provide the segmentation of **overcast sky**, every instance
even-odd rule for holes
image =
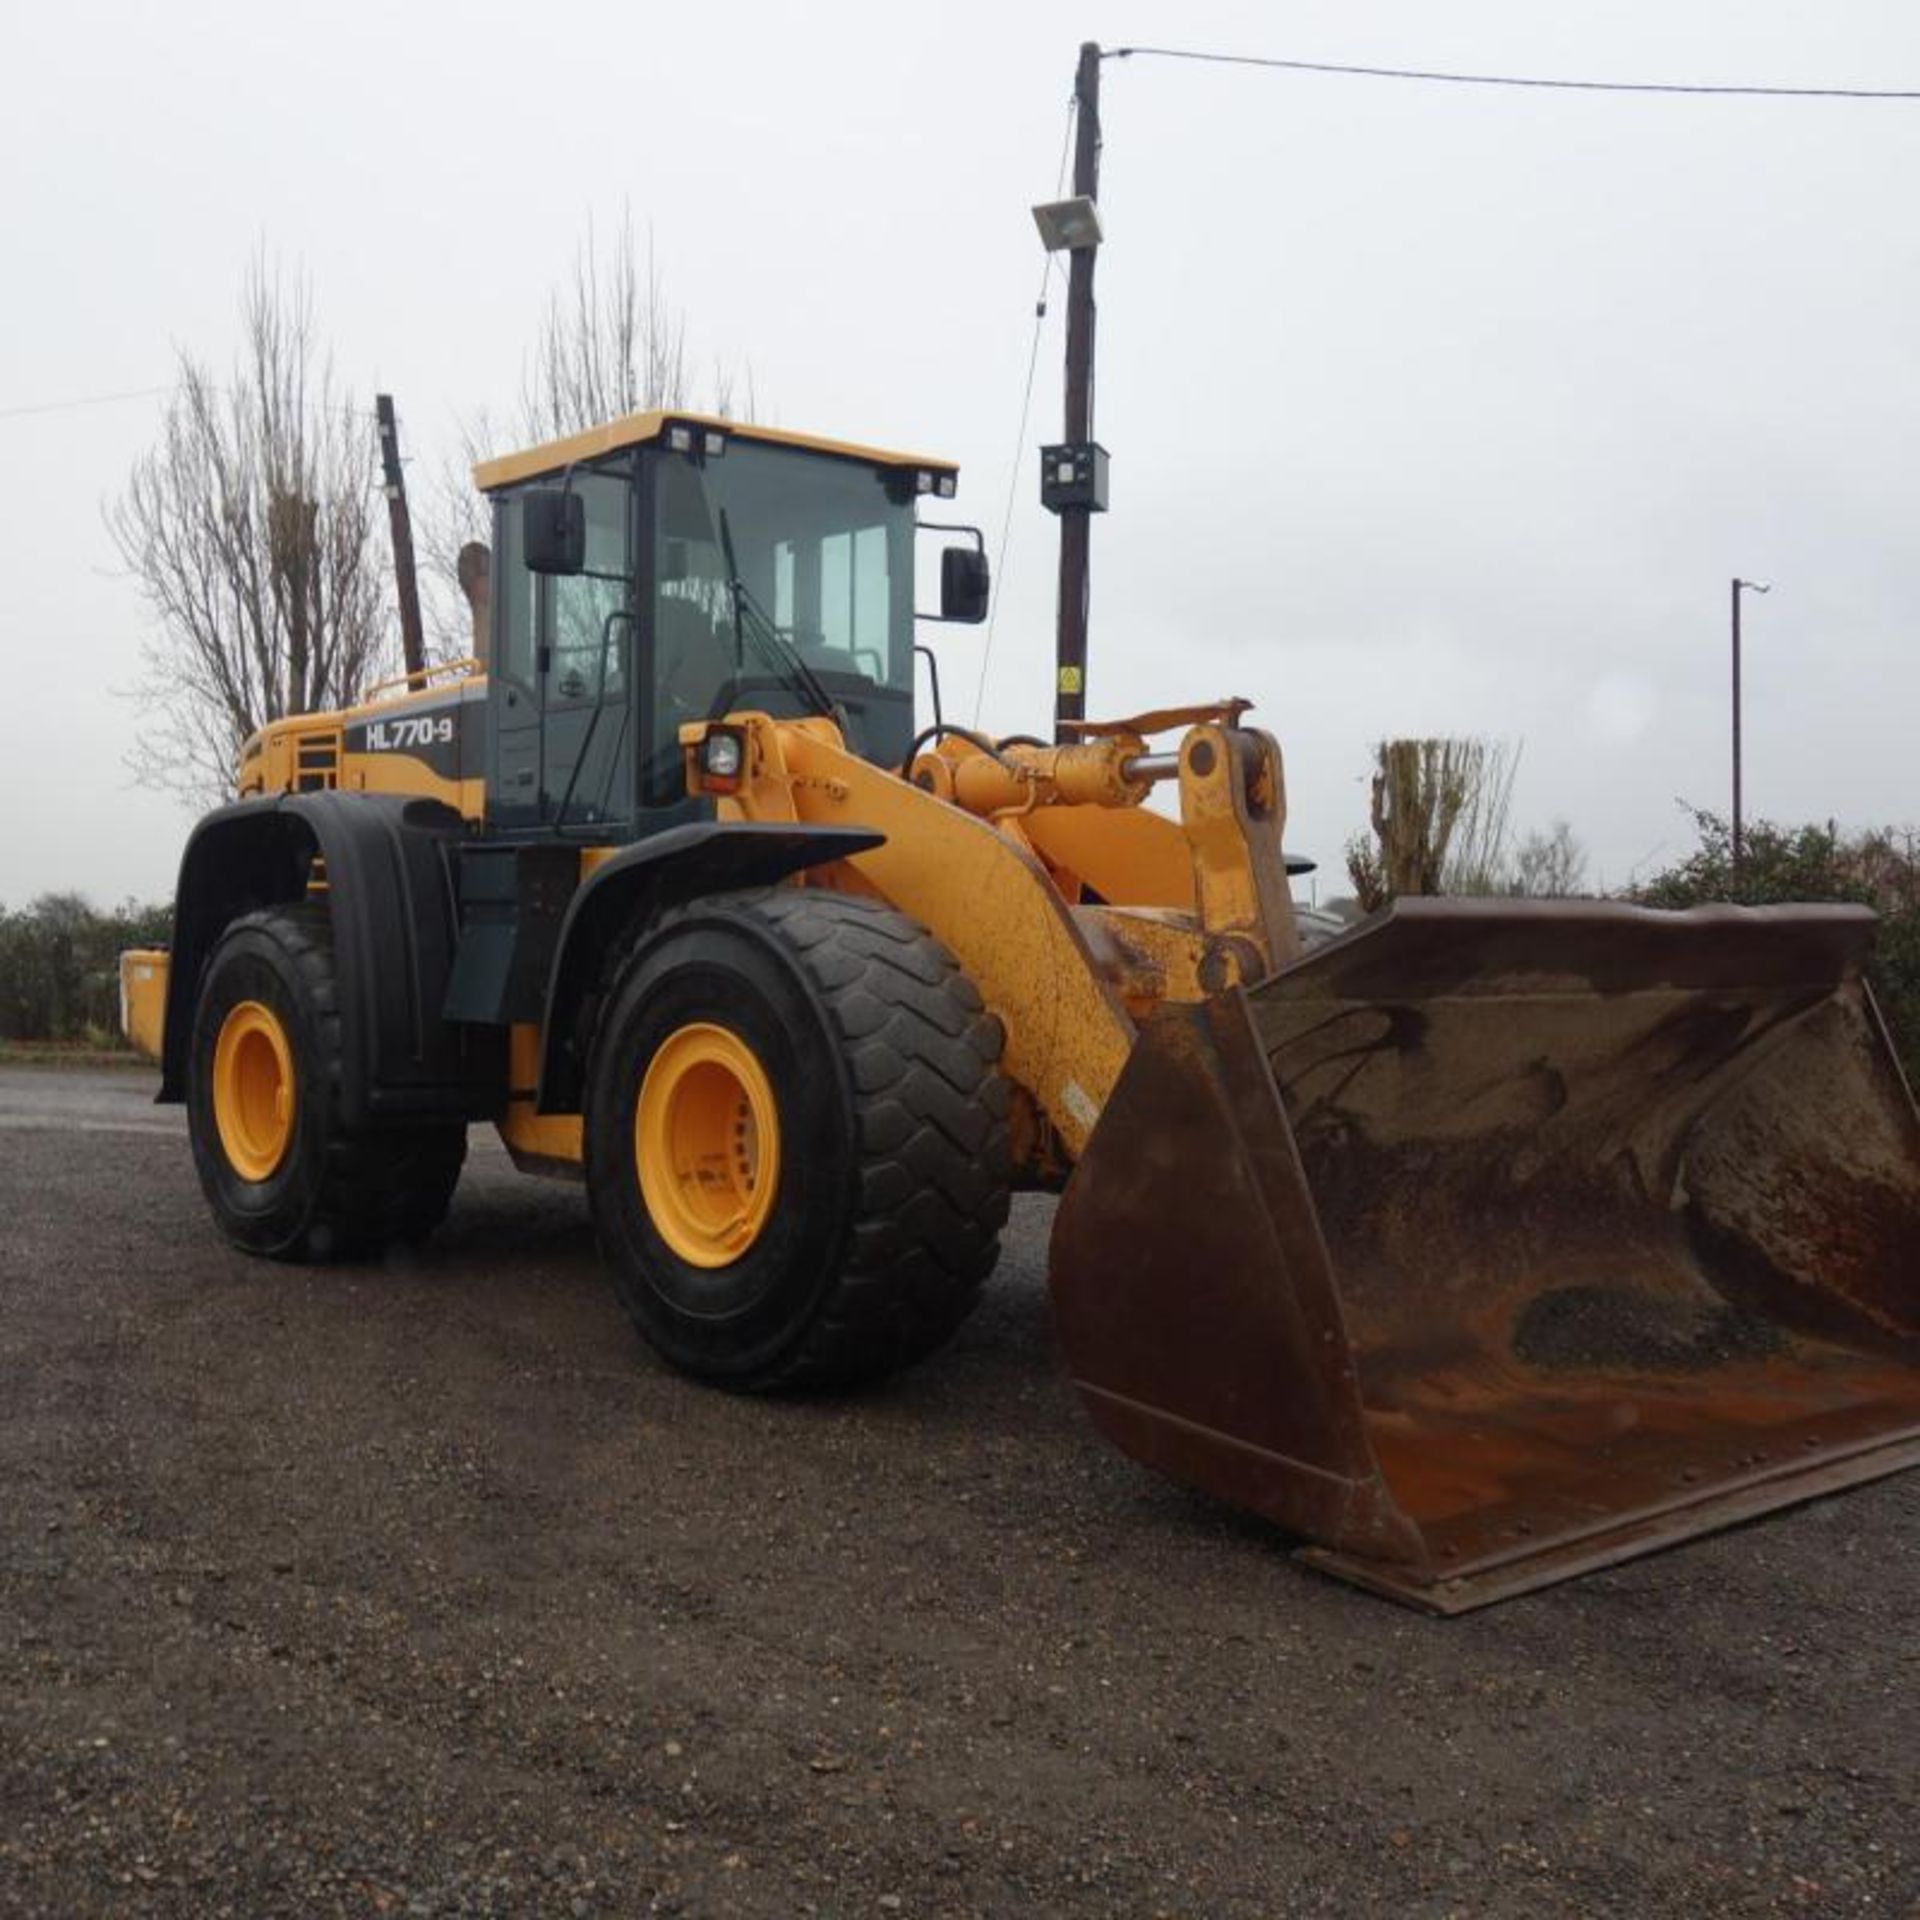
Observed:
[[[1241,693],[1287,750],[1291,845],[1330,864],[1364,821],[1369,743],[1386,734],[1469,732],[1525,743],[1515,807],[1522,826],[1569,820],[1611,885],[1683,852],[1691,837],[1675,797],[1724,809],[1728,787],[1727,590],[1734,573],[1776,583],[1748,613],[1748,813],[1790,820],[1920,822],[1920,558],[1914,547],[1920,415],[1920,104],[1628,98],[1313,77],[1134,58],[1105,67],[1098,436],[1112,449],[1113,511],[1095,523],[1089,707],[1097,714]],[[0,650],[0,903],[70,886],[104,901],[169,892],[188,815],[125,776],[144,611],[104,535],[100,510],[159,426],[159,398],[33,414],[15,410],[166,383],[178,345],[225,362],[244,265],[261,241],[307,275],[342,378],[363,398],[390,387],[423,474],[478,409],[510,405],[543,304],[587,228],[633,209],[701,357],[751,369],[763,413],[783,425],[944,454],[962,463],[961,504],[997,544],[1011,479],[1015,504],[983,719],[998,730],[1042,727],[1049,713],[1055,524],[1038,508],[1035,445],[1059,434],[1062,285],[1055,290],[1025,442],[1014,450],[1041,258],[1027,206],[1053,196],[1077,42],[1168,44],[1314,60],[1627,79],[1920,88],[1920,10],[1909,3],[1689,0],[1421,4],[810,6],[176,4],[10,9],[0,87]],[[984,631],[942,632],[949,703],[969,717]]]

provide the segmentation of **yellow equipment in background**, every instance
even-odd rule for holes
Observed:
[[[645,414],[478,470],[495,509],[490,660],[344,713],[286,719],[247,747],[238,803],[203,822],[184,858],[162,1040],[163,1097],[186,1099],[202,1186],[230,1238],[276,1257],[333,1257],[430,1230],[449,1202],[470,1121],[491,1120],[523,1166],[583,1179],[612,1276],[644,1337],[675,1366],[738,1390],[834,1386],[915,1361],[953,1334],[993,1265],[1011,1190],[1061,1189],[1050,1271],[1063,1349],[1096,1424],[1136,1458],[1279,1522],[1320,1566],[1417,1605],[1456,1612],[1920,1457],[1920,1122],[1860,973],[1872,917],[1837,907],[1662,914],[1615,905],[1409,901],[1306,953],[1286,880],[1282,757],[1237,700],[1086,726],[1058,746],[914,723],[915,618],[978,619],[985,559],[948,545],[937,613],[914,603],[920,500],[954,492],[948,464],[682,414]],[[129,956],[131,1026],[151,1019],[150,956]]]

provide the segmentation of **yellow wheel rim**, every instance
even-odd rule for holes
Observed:
[[[674,1254],[694,1266],[716,1269],[736,1261],[756,1243],[771,1213],[778,1187],[780,1148],[778,1113],[770,1083],[754,1052],[731,1031],[709,1023],[690,1023],[667,1037],[650,1062],[636,1101],[633,1148],[642,1196],[655,1228]]]
[[[217,1036],[212,1075],[214,1115],[223,1153],[236,1173],[249,1182],[262,1182],[276,1171],[286,1156],[294,1129],[296,1080],[290,1043],[279,1017],[263,1003],[243,1000],[229,1011]]]

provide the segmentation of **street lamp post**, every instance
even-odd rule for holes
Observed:
[[[1736,578],[1731,581],[1732,760],[1731,879],[1736,893],[1740,880],[1744,848],[1743,825],[1741,595],[1747,591],[1764,594],[1770,592],[1770,583]]]

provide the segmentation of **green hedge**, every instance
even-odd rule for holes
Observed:
[[[1881,830],[1843,837],[1833,824],[1787,828],[1763,821],[1745,828],[1739,882],[1734,882],[1729,824],[1720,815],[1696,812],[1699,847],[1684,860],[1635,889],[1635,898],[1654,906],[1678,908],[1710,902],[1762,905],[1804,902],[1852,902],[1872,906],[1882,917],[1869,970],[1875,993],[1902,1056],[1910,1082],[1920,1089],[1920,846],[1912,833]]]

